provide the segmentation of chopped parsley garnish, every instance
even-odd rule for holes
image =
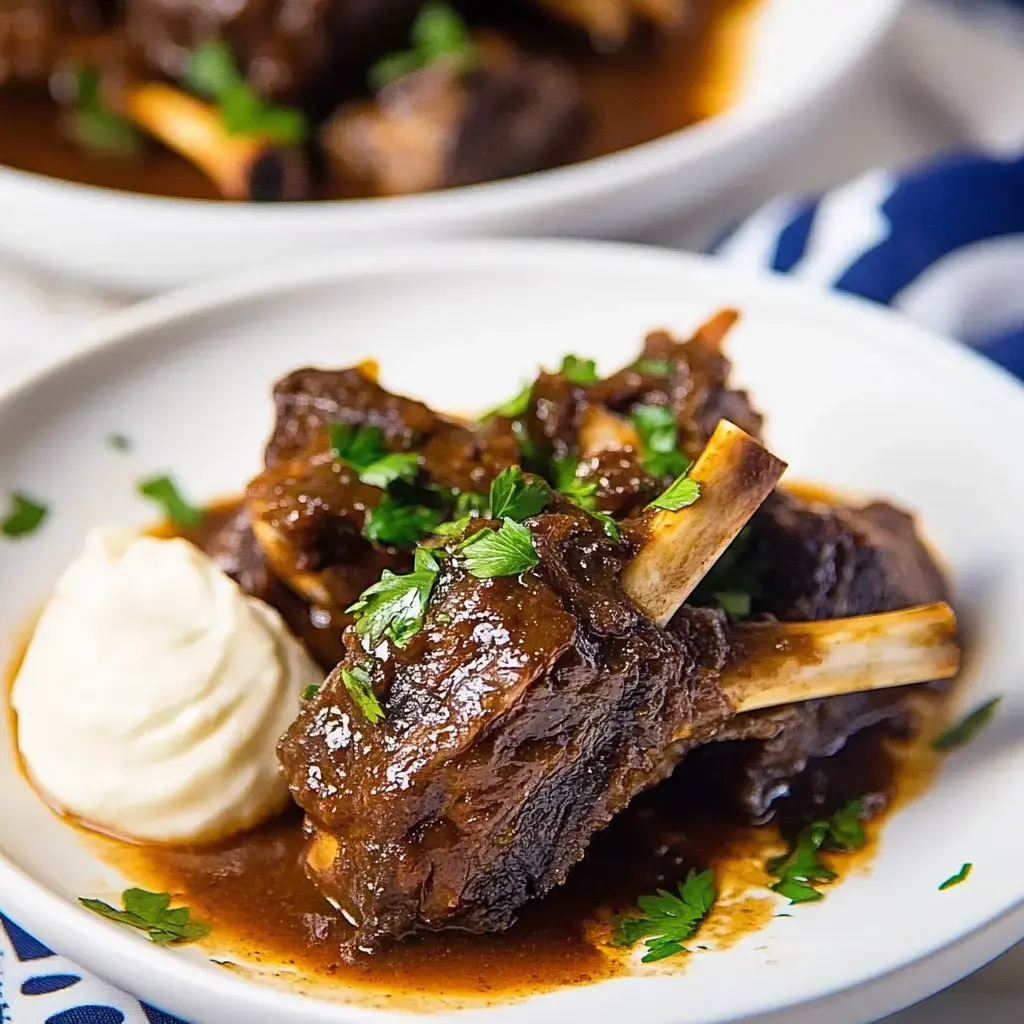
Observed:
[[[347,609],[355,618],[357,632],[367,650],[372,650],[384,637],[388,637],[399,647],[404,646],[422,626],[423,620],[440,567],[435,557],[427,550],[419,548],[414,555],[414,572],[404,575],[397,575],[385,569],[380,581],[365,590],[358,601]]]
[[[958,872],[943,882],[938,887],[939,891],[944,891],[957,885],[967,880],[973,868],[973,863],[964,863]]]
[[[691,595],[691,602],[696,605],[721,607],[734,621],[749,617],[752,607],[752,602],[762,596],[764,576],[767,570],[767,564],[751,547],[752,532],[749,525],[744,526]]]
[[[738,621],[748,618],[751,613],[752,598],[750,593],[742,591],[716,591],[713,595],[718,607],[722,609],[732,620]]]
[[[0,523],[0,531],[5,537],[13,539],[30,535],[40,528],[49,513],[48,506],[22,492],[13,492],[10,496],[10,511]]]
[[[188,502],[180,493],[175,480],[166,474],[140,482],[137,486],[138,493],[160,505],[168,519],[176,525],[184,527],[195,527],[201,524],[204,518],[203,511]]]
[[[684,882],[677,884],[677,894],[659,889],[656,895],[639,897],[637,905],[643,916],[625,916],[619,919],[613,945],[626,947],[631,946],[641,939],[645,939],[646,953],[642,959],[642,963],[653,963],[687,950],[682,943],[694,935],[712,908],[717,897],[713,871],[709,869],[699,873],[690,870]]]
[[[300,693],[300,700],[307,701],[316,696],[320,689],[320,684],[310,684],[305,686]]]
[[[78,64],[73,71],[75,100],[71,121],[71,128],[76,140],[83,146],[98,152],[122,156],[134,156],[139,148],[140,136],[130,122],[108,106],[103,97],[100,71],[92,65]]]
[[[618,525],[612,516],[605,512],[597,509],[596,504],[597,481],[584,479],[577,475],[579,460],[572,455],[552,460],[551,469],[556,489],[577,505],[601,522],[607,536],[618,543],[622,539]]]
[[[483,579],[523,573],[539,564],[539,558],[534,548],[529,528],[506,517],[499,529],[481,529],[460,546],[460,551],[469,572],[478,578]]]
[[[519,522],[538,514],[551,503],[550,489],[543,481],[527,478],[520,467],[513,466],[504,470],[491,482],[489,502],[489,517],[496,519],[510,519]]]
[[[523,386],[521,390],[510,399],[487,412],[480,418],[487,419],[498,417],[514,419],[523,415],[528,411],[531,399],[533,387],[533,381]],[[522,438],[520,442],[522,447]]]
[[[409,50],[389,54],[380,59],[370,70],[368,78],[371,88],[377,92],[413,72],[442,59],[460,72],[472,71],[478,64],[478,54],[465,23],[458,13],[447,4],[431,2],[424,5],[412,28],[411,35],[411,46]]]
[[[670,475],[678,477],[689,468],[691,461],[685,454],[678,450],[678,427],[675,416],[671,409],[662,405],[638,405],[629,416],[640,437],[644,468],[654,476],[661,477]]]
[[[369,723],[375,725],[384,719],[384,712],[373,690],[371,674],[365,666],[357,665],[350,669],[341,669],[341,675],[344,686],[352,700],[362,712]]]
[[[650,503],[650,507],[672,511],[677,511],[696,502],[700,495],[700,486],[698,482],[687,477],[684,470],[665,491]]]
[[[119,433],[113,433],[108,436],[107,443],[110,448],[121,453],[126,453],[132,450],[133,445],[131,439],[126,435]]]
[[[385,493],[377,507],[369,511],[362,533],[372,543],[403,547],[413,547],[423,539],[436,531],[443,517],[441,512],[437,509],[414,503],[407,503],[390,493]]]
[[[567,378],[572,383],[583,386],[595,384],[599,379],[596,369],[596,361],[592,359],[582,359],[570,353],[563,358],[560,369],[561,374]]]
[[[669,359],[661,359],[642,357],[633,364],[633,369],[642,374],[651,376],[664,377],[672,376],[674,365]]]
[[[413,452],[391,453],[384,447],[382,430],[373,426],[354,426],[349,424],[333,423],[328,426],[333,456],[354,469],[362,482],[372,486],[384,488],[397,480],[411,482],[417,475],[419,468],[418,456]]]
[[[768,871],[779,879],[770,888],[790,900],[793,904],[821,900],[824,894],[812,883],[833,881],[837,873],[822,863],[818,855],[821,850],[851,851],[862,847],[867,838],[860,820],[863,808],[861,800],[854,800],[835,813],[831,819],[816,821],[805,827],[799,834],[791,850],[785,855],[771,859],[767,866]]]
[[[302,111],[289,107],[270,105],[259,97],[236,65],[230,46],[223,41],[213,40],[201,44],[187,55],[183,76],[185,83],[193,92],[216,103],[225,129],[230,135],[254,137],[286,145],[298,146],[305,140],[310,129]]]
[[[990,721],[1003,697],[995,697],[979,705],[935,739],[932,745],[935,750],[942,752],[946,752],[966,744],[978,734]]]
[[[136,888],[130,888],[122,893],[123,911],[97,899],[80,898],[79,902],[87,908],[104,917],[147,933],[152,942],[158,945],[193,942],[203,938],[209,934],[211,929],[207,924],[191,920],[191,910],[187,907],[170,908],[171,896],[167,893],[155,893]]]

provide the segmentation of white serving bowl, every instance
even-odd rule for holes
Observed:
[[[760,169],[814,126],[838,91],[879,43],[902,4],[898,0],[764,0],[754,22],[738,100],[729,111],[699,124],[617,154],[517,179],[414,197],[262,206],[148,197],[84,186],[0,167],[0,250],[37,266],[116,291],[144,294],[211,278],[239,268],[315,252],[412,238],[506,234],[636,238],[668,215],[682,214]]]
[[[286,975],[271,986],[210,964],[203,948],[163,949],[78,907],[76,896],[117,894],[128,882],[43,805],[16,769],[9,730],[0,728],[0,909],[59,952],[145,999],[198,1024],[388,1024],[440,1020],[471,1024],[540,1024],[578,1020],[606,1024],[865,1024],[949,985],[1024,937],[1023,816],[1019,813],[1024,711],[1024,537],[1019,526],[1024,494],[1017,439],[1024,434],[1024,389],[980,357],[869,305],[801,289],[795,282],[739,276],[707,259],[594,243],[463,242],[320,257],[294,267],[154,300],[95,326],[75,357],[53,361],[20,386],[0,391],[0,482],[51,501],[53,513],[40,534],[0,547],[0,658],[12,654],[14,639],[95,523],[145,524],[152,513],[133,492],[135,481],[156,471],[172,471],[195,499],[237,492],[256,470],[271,423],[270,385],[299,365],[345,366],[371,356],[380,360],[383,384],[445,408],[470,411],[506,398],[541,363],[554,366],[566,351],[595,357],[606,371],[633,357],[643,332],[657,325],[685,332],[726,303],[744,312],[727,345],[738,377],[767,415],[767,441],[797,477],[855,493],[882,495],[920,514],[924,529],[950,570],[969,648],[957,701],[965,706],[1001,693],[1005,697],[992,724],[965,749],[948,756],[934,785],[887,821],[871,870],[843,879],[820,904],[797,907],[727,950],[702,953],[653,976],[640,974],[458,1014],[422,1017],[356,1006],[342,984],[324,993]],[[968,882],[942,893],[937,886],[968,860],[976,865]],[[125,431],[135,441],[131,457],[111,451],[104,438]]]

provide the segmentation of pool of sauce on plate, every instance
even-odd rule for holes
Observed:
[[[594,115],[592,127],[578,160],[615,152],[663,136],[725,110],[733,100],[743,62],[749,18],[760,0],[712,0],[706,28],[698,33],[643,42],[614,55],[597,55],[569,46],[560,54],[572,62]],[[0,92],[0,164],[53,177],[137,193],[198,199],[219,199],[213,184],[189,163],[156,144],[147,146],[143,157],[135,159],[97,155],[76,144],[62,128],[60,111],[44,92],[6,88]],[[358,195],[345,181],[331,181],[323,198],[352,198]]]
[[[701,758],[691,755],[670,779],[639,797],[597,837],[564,886],[525,907],[515,927],[496,936],[449,933],[414,938],[369,956],[343,959],[338,944],[348,927],[305,876],[302,814],[295,808],[255,830],[211,846],[141,846],[82,830],[83,839],[132,883],[154,891],[166,891],[214,929],[204,948],[223,967],[246,976],[269,978],[291,990],[372,1006],[425,1011],[474,1006],[637,973],[678,973],[696,956],[713,954],[765,927],[776,914],[790,912],[770,892],[765,864],[802,825],[868,792],[886,793],[889,806],[867,825],[869,843],[856,853],[822,855],[842,877],[868,870],[888,813],[923,792],[934,776],[939,760],[927,742],[942,727],[943,700],[922,693],[914,704],[921,726],[917,740],[899,740],[883,728],[863,730],[833,757],[812,762],[796,782],[790,796],[776,803],[773,822],[759,826],[723,817],[714,792],[692,783]],[[633,907],[638,896],[674,886],[691,869],[714,868],[720,899],[686,953],[638,969],[636,956],[609,945],[615,915]],[[238,501],[225,501],[212,506],[198,531],[156,527],[157,536],[183,535],[200,545],[234,514]],[[297,600],[285,610],[294,628],[328,650],[327,636],[313,636],[307,608]],[[792,926],[806,908],[794,907]],[[15,659],[8,685],[18,670]]]

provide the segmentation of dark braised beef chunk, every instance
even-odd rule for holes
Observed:
[[[597,832],[640,791],[670,774],[681,753],[673,735],[685,724],[723,712],[714,672],[726,658],[723,618],[709,609],[683,612],[672,634],[645,622],[617,584],[623,549],[610,543],[593,520],[568,506],[530,521],[543,567],[536,573],[479,581],[448,560],[443,563],[424,628],[402,649],[388,643],[385,656],[371,663],[350,630],[345,668],[372,663],[375,687],[386,707],[385,720],[371,727],[346,690],[339,669],[306,708],[280,744],[279,754],[295,798],[306,812],[311,838],[307,866],[322,891],[358,925],[349,950],[373,948],[382,938],[453,927],[479,931],[507,928],[524,902],[560,884]]]
[[[219,5],[203,0],[125,0],[127,36],[152,68],[175,79],[181,76],[187,53],[202,43],[218,37],[230,43],[255,90],[265,98],[327,112],[344,92],[357,92],[367,69],[381,53],[400,47],[423,0],[242,0],[236,3]]]
[[[79,38],[93,36],[107,25],[110,4],[99,0],[5,0],[0,6],[0,85],[10,82],[43,86],[71,45]]]
[[[412,72],[381,90],[375,99],[344,105],[321,130],[321,142],[329,160],[336,165],[342,177],[358,181],[371,191],[382,195],[403,194],[471,184],[538,171],[572,158],[581,141],[586,122],[583,99],[571,70],[550,59],[533,57],[507,43],[488,39],[477,44],[480,66],[468,71],[442,59]]]
[[[915,530],[913,518],[890,504],[874,503],[860,509],[806,501],[778,491],[757,512],[737,544],[741,553],[726,577],[709,576],[701,592],[708,599],[716,586],[727,590],[732,584],[753,592],[752,612],[789,621],[822,620],[893,610],[948,599],[947,583]],[[731,802],[754,820],[765,817],[774,798],[787,791],[790,780],[804,770],[809,759],[832,755],[860,730],[884,722],[896,731],[909,727],[914,687],[833,697],[740,716],[728,724],[718,739],[743,741],[704,749],[701,756]]]
[[[625,44],[639,26],[652,27],[663,32],[676,32],[695,25],[697,17],[705,5],[689,0],[530,0],[554,16],[586,32],[596,49],[604,51],[616,50]]]
[[[205,542],[204,550],[217,564],[221,570],[233,578],[245,592],[262,600],[268,600],[272,591],[272,576],[268,567],[266,558],[252,530],[249,508],[243,505],[236,514]]]

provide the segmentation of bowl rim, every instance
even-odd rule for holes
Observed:
[[[816,291],[780,275],[731,270],[712,258],[633,244],[555,240],[462,240],[428,242],[313,255],[285,269],[264,268],[173,292],[107,316],[82,333],[70,350],[46,356],[14,378],[0,383],[0,406],[24,396],[51,375],[69,372],[97,357],[146,343],[148,333],[254,300],[272,298],[306,286],[445,265],[502,268],[517,264],[561,260],[600,270],[613,261],[635,269],[668,270],[721,281],[726,276],[749,296],[852,321],[866,337],[885,337],[887,344],[918,351],[927,344],[930,359],[946,364],[952,372],[966,365],[1013,401],[1024,404],[1024,390],[1013,376],[967,347],[918,326],[884,308],[853,297]],[[223,1008],[260,1014],[276,1008],[282,1021],[310,1024],[379,1024],[384,1020],[423,1021],[422,1015],[334,1003],[268,987],[227,972],[213,972],[185,957],[168,957],[137,936],[105,925],[38,882],[0,853],[0,887],[5,909],[14,919],[85,965],[119,961],[137,975],[159,974],[164,992],[183,986]],[[810,992],[802,1002],[768,1004],[747,1016],[714,1015],[705,1024],[755,1020],[781,1024],[800,1008],[833,1009],[856,993],[859,1000],[873,1000],[879,1015],[893,1012],[936,991],[928,967],[941,961],[949,983],[988,962],[1024,936],[1024,898],[1007,905],[996,915],[971,922],[957,938],[937,943],[886,970],[852,978],[847,986]],[[882,990],[897,974],[909,979],[897,998]],[[479,1019],[469,1010],[466,1021]],[[501,1011],[502,1003],[487,1012]]]
[[[713,116],[660,137],[606,155],[534,173],[467,186],[411,195],[261,204],[150,195],[71,181],[0,164],[0,188],[28,200],[37,199],[66,206],[89,203],[100,212],[122,211],[140,217],[197,218],[215,219],[226,229],[248,222],[255,207],[260,218],[274,226],[282,222],[306,225],[327,216],[348,228],[454,222],[506,216],[523,209],[583,201],[618,191],[630,183],[656,178],[672,172],[682,162],[698,161],[717,150],[728,149],[755,128],[767,133],[778,129],[787,120],[798,117],[831,91],[887,37],[906,0],[859,0],[855,6],[863,29],[850,37],[840,59],[833,61],[815,80],[813,88],[790,88],[769,107],[738,103]]]

